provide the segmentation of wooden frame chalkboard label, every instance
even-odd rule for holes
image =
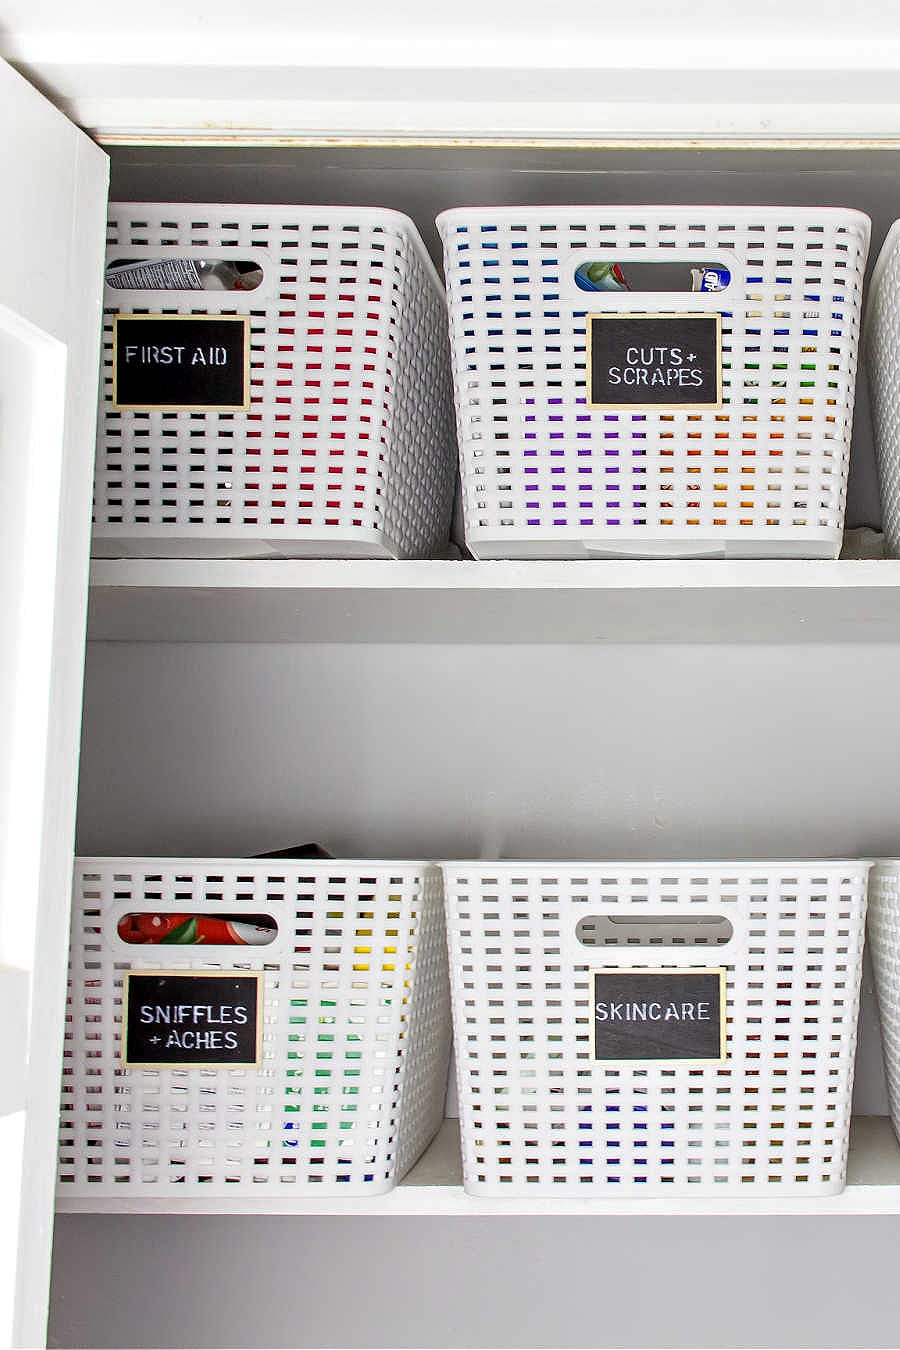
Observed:
[[[125,1069],[256,1067],[261,1063],[264,973],[233,970],[197,971],[181,970],[130,971],[123,976],[121,1061]]]
[[[610,313],[586,315],[588,407],[605,410],[656,411],[678,410],[687,411],[711,410],[722,406],[722,317],[720,313]]]
[[[644,969],[591,970],[594,1057],[595,1061],[641,1063],[677,1062],[699,1064],[720,1063],[726,1060],[726,968]]]
[[[211,412],[246,411],[250,406],[250,316],[233,315],[120,314],[113,317],[112,356],[112,408],[125,411],[179,411]]]

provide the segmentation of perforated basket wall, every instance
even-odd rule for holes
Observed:
[[[429,556],[446,545],[457,473],[444,295],[413,223],[396,212],[368,209],[158,203],[111,205],[107,260],[195,258],[256,261],[263,271],[263,284],[253,292],[106,290],[94,513],[94,553],[106,556]],[[113,316],[117,313],[250,315],[251,326],[251,403],[249,411],[116,411],[113,407]]]
[[[440,874],[435,867],[403,863],[263,863],[232,860],[79,859],[75,868],[69,993],[62,1083],[58,1195],[64,1197],[261,1197],[288,1200],[293,1196],[383,1193],[401,1178],[432,1138],[442,1118],[450,1042],[449,997]],[[121,1065],[123,976],[128,970],[264,971],[264,1016],[260,1068],[124,1069]],[[262,947],[128,946],[117,934],[117,922],[125,913],[142,912],[268,913],[280,926],[275,943]]]
[[[869,220],[860,213],[829,208],[640,207],[457,209],[438,217],[444,244],[467,544],[478,557],[572,557],[602,555],[837,556],[841,542],[849,461],[862,281],[869,240]],[[587,316],[646,312],[722,314],[722,405],[715,409],[605,411],[587,406]],[[732,273],[729,287],[718,294],[585,292],[574,280],[579,264],[603,261],[721,262]]]
[[[871,401],[875,451],[879,474],[885,554],[890,557],[900,557],[900,220],[889,231],[872,273],[865,323],[865,354]]]
[[[567,1193],[718,1194],[769,1190],[838,1193],[845,1180],[866,894],[866,864],[655,864],[453,863],[444,867],[465,1183],[470,1193],[517,1196]],[[725,970],[725,1061],[637,1063],[594,1059],[591,971],[696,968]],[[580,922],[595,935],[588,947],[575,934]],[[676,946],[666,946],[665,926],[675,920]]]
[[[871,954],[881,1026],[883,1056],[888,1092],[890,1114],[895,1133],[900,1140],[900,860],[881,860],[873,866],[869,879],[869,897],[867,923],[869,949]]]

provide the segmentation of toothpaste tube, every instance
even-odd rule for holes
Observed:
[[[729,285],[731,277],[729,269],[719,266],[707,266],[700,268],[691,268],[692,292],[718,292],[723,290]]]
[[[576,283],[580,289],[591,291],[626,291],[630,288],[618,263],[595,261],[579,265],[575,273]]]
[[[108,265],[106,271],[106,283],[110,288],[126,290],[221,291],[244,291],[256,289],[262,282],[262,270],[253,263],[237,263],[229,260],[209,261],[202,259],[173,257],[162,259],[135,260],[115,262]]]
[[[106,271],[106,284],[112,288],[119,289],[172,290],[203,290],[203,285],[199,262],[188,258],[174,258],[109,264]]]

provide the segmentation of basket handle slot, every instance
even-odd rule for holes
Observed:
[[[609,244],[609,248],[585,246],[570,250],[560,261],[559,281],[566,301],[578,310],[626,315],[656,313],[676,314],[730,312],[746,304],[749,281],[747,267],[739,254],[729,249],[673,249]]]
[[[176,291],[248,292],[255,290],[262,284],[265,275],[258,260],[215,257],[183,256],[174,253],[165,257],[117,258],[108,262],[105,277],[107,286],[114,290],[137,291]]]
[[[672,949],[699,948],[712,949],[722,947],[731,942],[734,932],[732,922],[723,915],[705,913],[694,915],[663,915],[659,914],[616,916],[608,915],[585,915],[576,924],[576,939],[584,947],[606,950],[613,948],[668,948]]]
[[[658,295],[676,293],[722,293],[731,285],[731,268],[712,257],[689,257],[648,260],[635,253],[626,253],[615,257],[591,257],[576,264],[574,272],[575,283],[579,290],[595,293],[652,293]]]
[[[260,913],[209,913],[201,911],[133,911],[120,915],[116,927],[119,938],[127,945],[196,947],[211,948],[248,946],[252,947],[269,946],[278,937],[278,924],[273,917]]]

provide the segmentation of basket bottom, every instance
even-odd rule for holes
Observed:
[[[474,530],[467,532],[466,543],[473,556],[478,560],[647,559],[837,559],[842,547],[842,530],[821,529],[800,534],[776,531],[766,534],[673,535],[669,537],[610,532],[609,536],[589,538],[541,530],[491,533]]]
[[[97,558],[252,559],[278,558],[361,559],[394,559],[402,556],[394,542],[377,530],[337,530],[328,534],[269,536],[260,533],[252,534],[199,532],[193,535],[179,529],[170,533],[152,526],[146,533],[131,531],[115,533],[108,529],[93,532],[90,556]]]
[[[163,1183],[143,1185],[139,1183],[102,1184],[88,1188],[75,1184],[57,1183],[56,1206],[58,1212],[106,1212],[120,1208],[124,1212],[188,1212],[193,1208],[200,1212],[207,1206],[214,1211],[227,1212],[266,1212],[267,1205],[277,1212],[289,1212],[292,1203],[297,1203],[301,1212],[307,1211],[310,1200],[323,1199],[375,1197],[390,1194],[402,1179],[396,1176],[392,1180],[352,1183],[295,1184],[290,1186],[256,1185],[245,1182],[229,1187]]]
[[[638,1202],[648,1199],[716,1199],[757,1198],[781,1195],[806,1196],[835,1196],[846,1190],[846,1177],[844,1173],[830,1182],[792,1183],[775,1183],[763,1181],[733,1185],[719,1184],[646,1185],[633,1183],[559,1184],[548,1182],[498,1184],[464,1181],[464,1192],[471,1197],[522,1200],[579,1199],[604,1203],[617,1202],[621,1200]]]

